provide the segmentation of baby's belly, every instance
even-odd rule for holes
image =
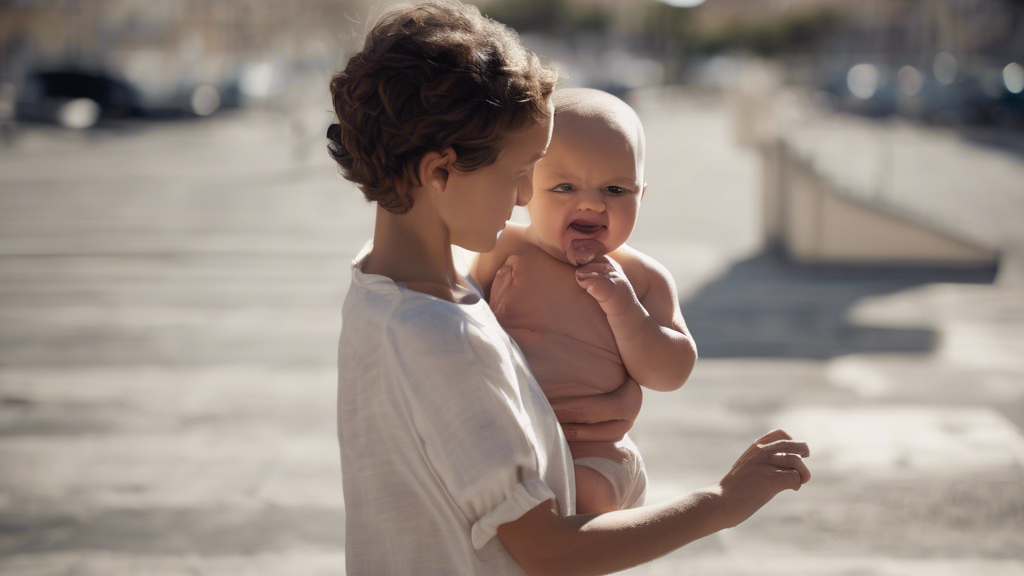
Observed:
[[[613,391],[625,381],[627,373],[618,355],[600,347],[560,333],[536,329],[507,328],[507,332],[519,345],[535,377],[547,397],[552,400],[569,397],[592,395]]]
[[[595,299],[580,287],[575,278],[575,267],[555,260],[538,248],[510,257],[496,275],[491,290],[491,306],[499,322],[520,347],[534,375],[548,398],[553,400],[567,397],[593,395],[615,390],[625,381],[627,374],[620,357],[607,317]]]

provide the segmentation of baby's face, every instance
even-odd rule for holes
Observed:
[[[638,160],[636,142],[599,120],[571,115],[559,115],[555,121],[554,132],[547,154],[534,168],[534,195],[527,207],[530,216],[531,240],[554,257],[570,263],[568,253],[573,240],[585,240],[597,245],[599,254],[610,252],[623,245],[633,230],[644,189],[642,161]]]

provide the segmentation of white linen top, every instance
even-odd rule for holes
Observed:
[[[496,536],[497,526],[516,519],[545,500],[554,499],[560,515],[575,514],[575,484],[570,452],[550,405],[529,370],[520,350],[498,323],[482,296],[471,304],[455,304],[400,286],[387,277],[362,273],[359,258],[353,264],[351,285],[343,305],[343,324],[339,346],[338,424],[346,514],[346,563],[348,576],[371,574],[523,574]]]

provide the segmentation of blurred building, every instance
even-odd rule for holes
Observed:
[[[702,34],[719,33],[754,27],[766,28],[774,21],[804,17],[812,28],[816,22],[833,28],[832,33],[823,35],[816,49],[841,50],[860,52],[910,52],[914,51],[976,53],[997,53],[1007,56],[1020,56],[1024,50],[1024,2],[1017,0],[865,0],[854,2],[843,0],[709,0],[692,9],[692,29]]]
[[[294,0],[285,2],[270,0],[160,0],[71,0],[56,2],[41,0],[6,0],[0,3],[0,61],[7,67],[117,67],[131,74],[133,68],[155,67],[167,75],[183,67],[227,68],[248,61],[271,58],[296,60],[340,55],[350,48],[352,39],[360,34],[371,3],[367,0]]]
[[[266,101],[288,90],[298,90],[297,76],[339,67],[345,55],[359,45],[366,22],[377,7],[371,0],[90,0],[0,0],[0,79],[7,108],[17,109],[19,118],[63,122],[67,105],[89,105],[93,111],[71,125],[91,126],[100,116],[134,114],[208,115],[221,108]]]

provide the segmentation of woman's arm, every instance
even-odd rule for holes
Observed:
[[[759,439],[743,454],[725,477],[717,484],[666,503],[634,509],[594,515],[559,517],[550,501],[536,507],[516,520],[499,526],[497,534],[509,552],[528,575],[591,575],[611,573],[652,560],[700,538],[740,524],[785,488],[797,490],[811,478],[802,460],[810,454],[806,443],[793,441],[784,431],[776,430]]]

